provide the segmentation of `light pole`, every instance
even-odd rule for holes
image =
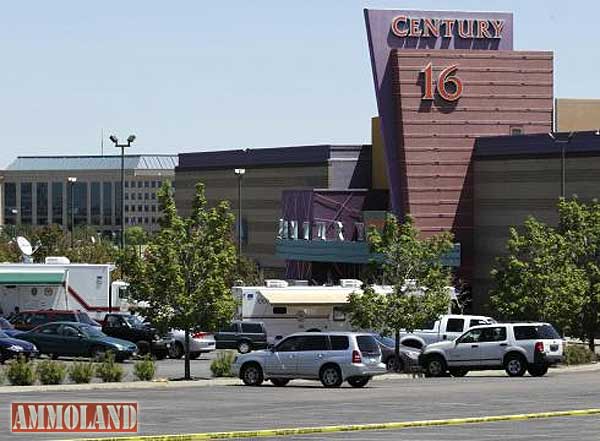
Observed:
[[[116,145],[114,146],[121,149],[121,161],[120,178],[121,182],[120,201],[120,219],[121,221],[120,236],[121,234],[120,241],[121,250],[124,250],[125,246],[125,235],[124,198],[124,166],[125,148],[130,147],[135,140],[136,136],[132,134],[127,139],[127,144],[119,144],[118,138],[116,136],[112,135],[108,138]]]
[[[570,132],[564,137],[557,133],[549,132],[548,135],[553,141],[556,144],[560,144],[561,150],[561,197],[564,198],[565,197],[566,189],[566,147],[570,143],[574,136],[574,132]]]
[[[14,235],[15,237],[18,236],[18,227],[17,220],[18,210],[14,208],[12,210],[11,208],[11,213],[14,217]]]
[[[71,234],[71,248],[73,248],[74,242],[74,185],[77,181],[77,177],[68,177],[67,180],[69,184],[70,198],[70,203],[69,201],[70,209],[70,214]]]
[[[241,263],[242,249],[242,179],[246,171],[244,168],[237,168],[233,171],[238,177],[238,248],[238,259]]]

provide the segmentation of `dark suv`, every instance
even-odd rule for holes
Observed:
[[[264,324],[261,322],[239,321],[233,321],[231,324],[223,328],[218,332],[214,334],[217,349],[237,349],[240,353],[244,354],[256,349],[265,349],[267,346],[267,333]]]
[[[105,315],[104,325],[101,330],[108,336],[133,342],[137,345],[139,354],[144,355],[150,353],[160,359],[164,359],[168,354],[170,345],[173,343],[170,338],[162,337],[156,329],[137,316],[121,313],[111,313]]]
[[[83,323],[97,328],[101,328],[100,324],[94,320],[85,312],[73,310],[33,310],[29,311],[21,311],[9,319],[16,329],[23,331],[28,331],[40,325],[52,322],[63,321]]]

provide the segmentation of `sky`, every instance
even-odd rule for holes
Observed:
[[[600,98],[595,77],[600,67],[598,40],[599,1],[521,0],[479,1],[304,0],[300,1],[274,0],[188,0],[172,1],[156,0],[36,1],[23,0],[3,3],[0,15],[0,168],[4,168],[18,155],[100,154],[103,130],[105,154],[119,153],[107,139],[111,133],[124,140],[131,132],[138,137],[129,153],[163,153],[318,144],[370,143],[370,120],[377,112],[362,9],[366,7],[435,10],[509,11],[514,13],[514,47],[518,50],[553,50],[555,55],[555,97]]]

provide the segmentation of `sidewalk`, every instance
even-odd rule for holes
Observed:
[[[51,385],[16,386],[0,386],[0,394],[9,394],[33,392],[60,392],[94,390],[98,390],[171,389],[194,387],[229,386],[241,385],[241,381],[237,378],[205,378],[189,381],[170,381],[167,379],[159,379],[148,382],[137,381],[131,382],[107,383],[73,384]],[[580,372],[587,372],[600,371],[600,362],[591,364],[568,367],[564,366],[553,368],[549,371],[553,374],[566,374]],[[387,374],[374,377],[373,381],[386,381],[402,379],[408,380],[413,378],[413,374]],[[504,371],[499,370],[497,371],[474,371],[469,373],[468,376],[475,377],[506,377]],[[314,382],[307,380],[296,380],[301,381]]]

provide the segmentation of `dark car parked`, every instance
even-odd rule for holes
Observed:
[[[172,339],[167,337],[161,337],[157,330],[137,316],[119,313],[110,313],[105,316],[104,323],[102,330],[106,335],[136,343],[140,355],[144,355],[150,353],[159,359],[164,359],[168,354]]]
[[[31,310],[27,311],[21,311],[9,319],[16,329],[24,331],[30,330],[40,325],[53,322],[63,321],[84,323],[94,327],[101,328],[101,325],[90,317],[86,312],[75,310]]]
[[[239,321],[234,321],[227,326],[223,328],[214,334],[217,349],[237,349],[240,353],[244,354],[256,349],[265,349],[267,346],[267,335],[265,327],[262,322]]]
[[[32,343],[24,340],[13,338],[8,335],[3,331],[0,330],[0,363],[4,363],[7,359],[15,358],[19,356],[23,356],[27,358],[32,358],[37,357],[39,353],[37,347]]]
[[[0,317],[0,328],[4,333],[10,337],[16,337],[23,332],[15,328],[13,324],[9,322],[6,318]]]
[[[397,361],[395,354],[395,340],[378,334],[372,334],[377,341],[381,349],[382,355],[382,363],[385,364],[388,371],[403,372],[409,373],[419,370],[419,357],[422,351],[417,349],[400,344],[399,349],[400,358]]]
[[[55,358],[62,356],[91,357],[99,360],[108,352],[112,352],[118,362],[129,358],[137,352],[136,345],[128,341],[107,336],[97,328],[89,325],[77,322],[55,322],[39,326],[18,336],[22,339],[35,344],[38,348],[39,352]]]

